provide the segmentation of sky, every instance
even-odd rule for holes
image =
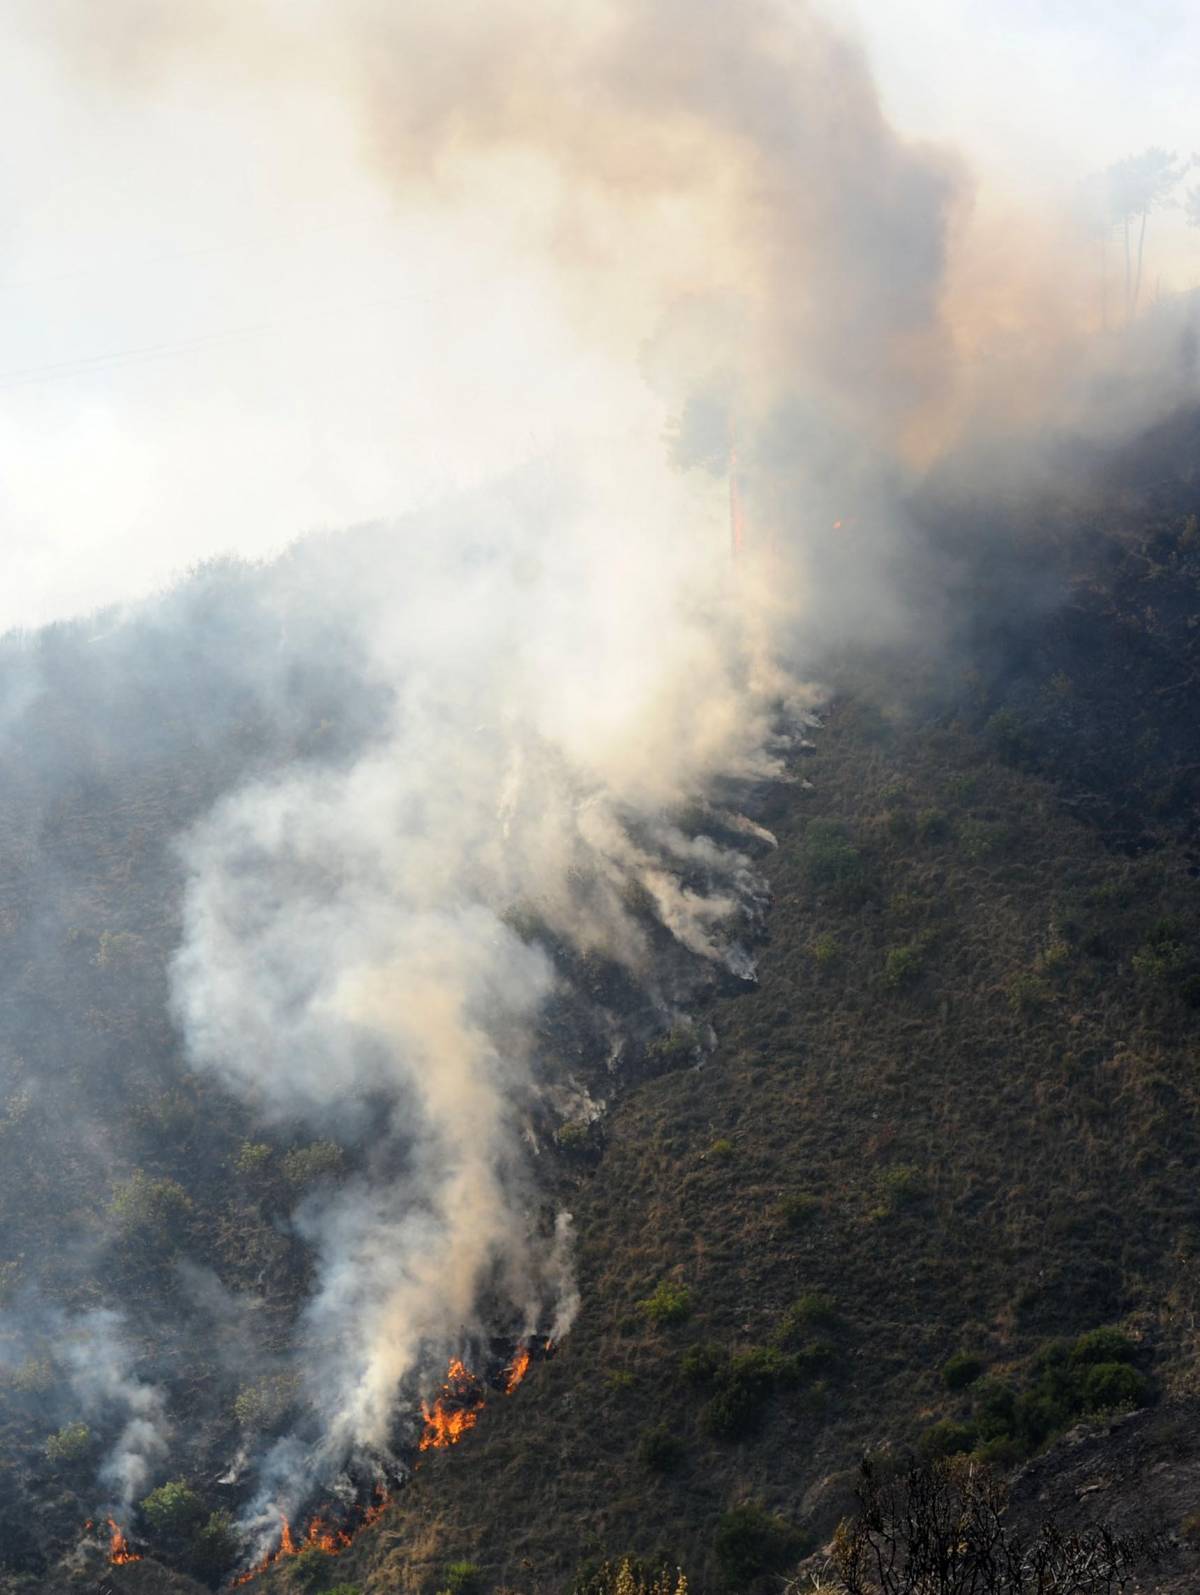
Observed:
[[[290,75],[203,37],[208,1],[120,0],[140,13],[138,30],[107,38],[95,6],[86,27],[71,0],[0,0],[0,128],[9,157],[0,172],[0,629],[28,627],[152,593],[199,561],[225,552],[263,558],[309,531],[414,511],[596,433],[642,437],[664,426],[663,402],[641,382],[631,329],[584,335],[543,251],[528,248],[537,184],[473,192],[454,208],[403,204],[364,154],[362,126],[334,71]],[[1137,9],[1105,0],[851,0],[830,13],[863,41],[888,115],[904,133],[959,149],[987,191],[1058,203],[1090,173],[1152,143],[1189,155],[1200,144],[1192,109],[1200,14],[1187,0],[1152,0]],[[1148,241],[1147,283],[1157,292],[1200,282],[1200,236],[1175,216],[1157,220]],[[197,21],[195,49],[180,45],[167,67],[154,57],[155,27],[167,14]],[[337,9],[325,0],[292,0],[326,26]],[[248,0],[268,13],[279,0]]]

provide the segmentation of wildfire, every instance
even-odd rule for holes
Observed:
[[[531,1353],[527,1347],[522,1346],[518,1348],[513,1360],[506,1370],[505,1385],[504,1389],[506,1395],[511,1395],[524,1379],[529,1369],[531,1361]]]
[[[306,1550],[315,1549],[332,1556],[338,1554],[352,1544],[355,1532],[372,1524],[380,1517],[390,1498],[388,1493],[381,1484],[376,1490],[376,1499],[372,1505],[362,1509],[360,1521],[354,1529],[338,1527],[330,1523],[319,1514],[312,1517],[302,1538],[298,1540],[286,1516],[280,1515],[281,1528],[280,1543],[277,1549],[234,1580],[235,1585],[245,1584],[286,1558],[295,1556]]]
[[[458,1358],[452,1358],[448,1367],[446,1378],[432,1407],[422,1405],[425,1429],[419,1442],[418,1450],[441,1449],[456,1444],[476,1423],[484,1402],[479,1381]]]
[[[126,1536],[114,1520],[110,1516],[107,1521],[110,1532],[110,1563],[114,1565],[124,1565],[142,1560],[141,1555],[133,1551]]]

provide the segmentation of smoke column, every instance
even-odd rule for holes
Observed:
[[[613,368],[609,432],[486,492],[283,568],[281,612],[319,600],[368,664],[383,706],[366,750],[341,765],[300,765],[227,796],[181,844],[188,872],[184,938],[173,968],[175,1010],[194,1062],[217,1073],[270,1124],[303,1120],[362,1149],[360,1171],[295,1214],[319,1265],[301,1333],[312,1424],[261,1459],[251,1520],[263,1527],[354,1457],[386,1462],[399,1420],[488,1300],[522,1326],[570,1317],[562,1251],[539,1214],[525,1131],[555,1063],[538,1024],[562,986],[550,943],[616,962],[669,1019],[686,992],[662,939],[702,967],[753,975],[749,938],[763,895],[748,853],[679,825],[678,813],[724,784],[778,775],[780,720],[812,697],[801,684],[848,637],[899,638],[938,615],[934,575],[914,619],[906,494],[928,463],[978,430],[1031,429],[1050,412],[1092,425],[1094,378],[1115,356],[1092,346],[1087,275],[1068,242],[1011,275],[978,217],[970,171],[953,153],[901,139],[883,117],[861,50],[812,7],[769,0],[466,4],[196,5],[144,28],[144,7],[125,0],[96,23],[87,6],[54,6],[46,22],[86,72],[135,95],[182,72],[218,73],[236,59],[271,84],[317,81],[351,107],[365,160],[397,206],[429,221],[472,210],[498,221],[498,254],[523,260]],[[730,566],[726,472],[733,429],[745,488],[746,556]],[[831,536],[852,498],[855,538]],[[666,447],[644,420],[675,425]],[[1125,421],[1144,394],[1130,383]]]

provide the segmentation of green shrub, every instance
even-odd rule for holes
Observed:
[[[1016,1414],[1017,1394],[1011,1387],[998,1379],[991,1378],[982,1380],[975,1386],[972,1407],[973,1419],[982,1438],[987,1441],[1011,1437],[1017,1429]]]
[[[776,1345],[746,1350],[729,1357],[719,1372],[716,1392],[702,1410],[700,1420],[703,1431],[715,1439],[728,1440],[745,1436],[757,1427],[767,1401],[777,1389],[811,1377],[831,1359],[833,1349],[822,1343],[815,1342],[798,1352],[786,1353]]]
[[[945,840],[950,836],[952,827],[949,817],[941,810],[933,808],[921,810],[917,817],[917,834],[923,842],[937,842]]]
[[[896,841],[902,843],[910,842],[916,835],[916,823],[911,812],[901,808],[896,808],[889,811],[886,816],[886,825],[889,836]]]
[[[1083,1406],[1092,1411],[1141,1406],[1146,1403],[1148,1392],[1147,1382],[1139,1372],[1124,1362],[1101,1362],[1088,1365],[1082,1379]]]
[[[833,1297],[826,1293],[813,1291],[802,1294],[786,1311],[781,1319],[773,1337],[777,1344],[786,1344],[801,1331],[817,1327],[832,1328],[839,1323],[839,1313]]]
[[[684,1447],[676,1435],[666,1425],[658,1425],[643,1432],[638,1449],[639,1461],[652,1471],[665,1474],[675,1471],[681,1465],[684,1455]]]
[[[126,970],[134,966],[141,955],[144,945],[142,937],[132,932],[105,930],[100,934],[93,962],[100,969]]]
[[[591,1148],[593,1137],[590,1124],[585,1121],[569,1121],[562,1124],[555,1133],[556,1144],[564,1152],[570,1155],[577,1155],[585,1153]]]
[[[638,1303],[639,1308],[652,1323],[659,1326],[672,1325],[684,1322],[690,1316],[692,1309],[692,1296],[687,1286],[671,1280],[661,1280],[652,1294]]]
[[[289,1150],[282,1159],[283,1174],[290,1184],[299,1187],[308,1186],[319,1179],[335,1177],[341,1173],[344,1165],[344,1154],[342,1148],[332,1141],[323,1140]]]
[[[243,1141],[234,1163],[235,1170],[240,1176],[251,1178],[260,1176],[264,1173],[272,1155],[272,1148],[267,1143]]]
[[[680,1358],[680,1372],[685,1381],[693,1385],[700,1386],[714,1382],[727,1366],[728,1358],[724,1349],[715,1342],[701,1342],[687,1348]]]
[[[170,1239],[190,1214],[193,1204],[184,1189],[171,1178],[154,1178],[139,1168],[126,1180],[115,1187],[109,1209],[119,1226],[127,1233],[137,1232],[163,1240]]]
[[[714,1543],[715,1554],[726,1583],[732,1588],[740,1590],[763,1574],[780,1572],[801,1555],[806,1547],[805,1537],[792,1525],[754,1503],[746,1503],[731,1508],[719,1520]]]
[[[686,1067],[696,1059],[699,1042],[697,1028],[693,1023],[685,1021],[676,1025],[664,1035],[653,1041],[646,1049],[647,1060],[658,1071],[665,1072]]]
[[[834,964],[840,956],[841,950],[837,937],[831,932],[823,932],[811,942],[808,949],[815,963],[822,969]]]
[[[783,1198],[779,1203],[776,1210],[779,1216],[790,1229],[798,1230],[806,1226],[819,1212],[821,1204],[817,1197],[808,1193],[796,1193]]]
[[[1113,1327],[1103,1326],[1079,1336],[1070,1348],[1069,1359],[1072,1364],[1079,1365],[1132,1361],[1136,1354],[1136,1346],[1126,1335]]]
[[[734,1154],[735,1149],[732,1141],[726,1138],[720,1138],[712,1143],[708,1150],[709,1158],[719,1161],[725,1161],[731,1158]]]
[[[48,1461],[57,1467],[69,1466],[86,1458],[92,1449],[92,1438],[90,1428],[82,1422],[75,1422],[64,1426],[46,1439],[44,1451]]]
[[[194,1532],[205,1515],[204,1505],[199,1495],[183,1481],[171,1481],[157,1488],[141,1502],[140,1510],[151,1530],[157,1534],[177,1537]]]
[[[1007,828],[999,824],[971,819],[963,822],[958,831],[958,845],[969,861],[978,862],[1002,852],[1009,843],[1009,834]]]
[[[879,1186],[884,1214],[891,1214],[913,1207],[926,1197],[928,1190],[926,1178],[921,1170],[911,1165],[897,1165],[881,1174],[879,1181]]]
[[[234,1400],[233,1407],[234,1414],[240,1424],[247,1428],[268,1429],[276,1426],[285,1418],[297,1399],[300,1385],[299,1375],[294,1374],[281,1374],[267,1377],[243,1388]]]
[[[943,1381],[947,1388],[953,1391],[965,1389],[979,1379],[984,1369],[984,1364],[978,1357],[964,1352],[959,1352],[949,1358],[943,1367],[942,1373]]]
[[[476,1595],[482,1580],[482,1571],[477,1564],[466,1560],[449,1563],[445,1570],[443,1582],[450,1595]]]
[[[914,983],[921,973],[923,966],[923,955],[921,947],[916,943],[906,943],[889,949],[885,955],[883,978],[885,986],[894,990]]]
[[[943,1419],[924,1432],[919,1440],[918,1449],[924,1460],[931,1461],[971,1451],[979,1439],[978,1431],[973,1423],[960,1422],[950,1419]]]
[[[1036,1388],[1021,1394],[1017,1399],[1014,1410],[1014,1425],[1017,1436],[1030,1449],[1036,1449],[1070,1422],[1073,1412],[1070,1402],[1048,1389]]]
[[[1192,960],[1189,950],[1180,943],[1170,943],[1163,945],[1146,944],[1139,948],[1132,956],[1132,967],[1139,978],[1149,983],[1167,985],[1190,967]]]
[[[1008,981],[1006,992],[1010,1009],[1016,1014],[1028,1014],[1045,1005],[1051,994],[1046,982],[1039,974],[1029,971],[1025,971],[1017,974]]]
[[[234,1528],[230,1514],[224,1510],[212,1513],[204,1524],[197,1529],[193,1537],[188,1557],[189,1566],[196,1575],[210,1582],[217,1582],[237,1561],[241,1548],[241,1541]]]
[[[609,1389],[619,1392],[626,1391],[633,1388],[636,1382],[635,1376],[631,1371],[623,1369],[613,1369],[606,1371],[603,1375],[604,1382]]]
[[[286,1588],[308,1592],[323,1591],[330,1573],[330,1558],[328,1553],[315,1546],[305,1546],[295,1557],[287,1559]]]
[[[1007,1471],[1013,1468],[1024,1459],[1026,1453],[1020,1442],[1010,1434],[1002,1434],[986,1440],[981,1437],[980,1443],[974,1448],[972,1455],[986,1465],[998,1470]]]
[[[730,1380],[723,1382],[700,1413],[700,1425],[704,1433],[715,1439],[726,1440],[740,1438],[752,1432],[760,1421],[767,1393],[751,1383]]]
[[[1023,720],[1016,712],[1008,708],[1001,708],[990,717],[984,727],[984,736],[999,756],[1008,763],[1020,763],[1029,757],[1031,750],[1030,739]]]
[[[858,849],[849,841],[844,826],[832,821],[812,820],[808,825],[801,844],[799,858],[801,871],[808,885],[818,890],[828,890],[841,897],[853,898],[861,892],[865,876],[864,864]]]

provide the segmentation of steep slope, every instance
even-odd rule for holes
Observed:
[[[831,662],[829,707],[784,781],[757,793],[753,815],[778,841],[761,862],[773,892],[754,987],[730,981],[669,1036],[628,1046],[615,1071],[579,1069],[607,1111],[543,1134],[541,1190],[574,1213],[582,1309],[573,1331],[451,1449],[427,1453],[386,1514],[339,1557],[286,1558],[251,1587],[436,1592],[469,1562],[482,1588],[562,1591],[592,1562],[627,1552],[684,1566],[699,1590],[729,1583],[728,1512],[744,1502],[780,1516],[792,1533],[750,1518],[761,1562],[791,1563],[847,1510],[855,1461],[867,1447],[977,1448],[1014,1467],[1111,1398],[1170,1403],[1194,1390],[1197,1124],[1194,1032],[1200,990],[1195,791],[1200,725],[1190,705],[1200,625],[1194,417],[1123,462],[1123,476],[1045,514],[1027,505],[967,526],[961,508],[926,517],[932,549],[952,542],[961,578],[961,622],[949,653]],[[358,1152],[284,1127],[258,1140],[244,1110],[187,1068],[167,1013],[166,963],[178,936],[177,834],[229,784],[299,758],[335,761],[370,735],[372,705],[303,663],[320,652],[320,621],[281,651],[267,573],[216,572],[174,597],[179,615],[106,644],[129,653],[123,669],[88,669],[102,646],[86,628],[44,636],[3,802],[3,1202],[3,1590],[186,1588],[150,1560],[105,1570],[101,1552],[61,1563],[93,1508],[91,1459],[46,1451],[68,1421],[48,1363],[51,1322],[28,1309],[31,1283],[61,1312],[119,1304],[133,1316],[131,1379],[165,1387],[175,1427],[157,1476],[188,1480],[210,1513],[239,1503],[226,1471],[250,1425],[272,1432],[290,1400],[283,1359],[312,1259],[288,1217],[307,1188],[352,1172]],[[231,630],[244,654],[278,661],[269,690],[252,692],[225,643]],[[200,604],[229,621],[193,627],[214,645],[169,668]],[[550,1013],[545,1045],[577,1048],[571,1012]],[[1127,1340],[1079,1340],[1116,1323]],[[1169,1420],[1145,1442],[1169,1450]]]

